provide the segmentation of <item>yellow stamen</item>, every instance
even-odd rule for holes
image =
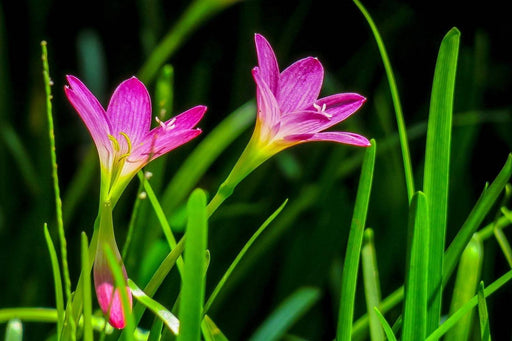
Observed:
[[[113,136],[109,134],[108,133],[108,137],[109,139],[112,143],[115,151],[118,152],[120,149],[119,143],[118,143],[117,139]]]

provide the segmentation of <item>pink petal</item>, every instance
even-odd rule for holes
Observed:
[[[182,130],[176,127],[176,128],[166,131],[166,128],[158,127],[149,132],[148,134],[144,139],[144,143],[135,147],[132,153],[128,158],[122,173],[126,174],[138,171],[149,162],[186,143],[196,137],[202,132],[201,129],[188,129]]]
[[[261,78],[265,81],[272,93],[276,94],[278,85],[279,73],[278,63],[274,52],[271,46],[267,40],[263,36],[259,34],[255,34],[255,42],[259,68],[261,71]]]
[[[108,161],[108,153],[111,149],[111,143],[108,138],[108,136],[111,132],[111,128],[104,109],[96,98],[80,80],[74,76],[68,75],[66,77],[69,85],[64,88],[66,96],[77,112],[89,131],[94,142],[97,148],[102,162]]]
[[[124,81],[117,87],[112,96],[107,110],[107,114],[112,125],[113,135],[122,132],[128,135],[132,144],[136,144],[146,135],[150,128],[151,122],[151,101],[147,89],[137,78],[133,77]],[[117,139],[121,136],[115,136]]]
[[[330,118],[318,112],[314,111],[305,111],[301,112],[294,112],[285,114],[281,119],[281,123],[280,128],[278,134],[279,137],[283,137],[289,135],[301,134],[310,133],[314,133],[319,132],[320,128],[324,126],[330,122]]]
[[[316,108],[312,106],[307,109],[312,110],[323,110],[331,117],[329,121],[320,126],[316,132],[326,129],[345,120],[359,109],[365,102],[366,98],[356,93],[341,93],[318,99],[316,102]],[[323,109],[325,104],[325,110]]]
[[[174,125],[179,129],[190,129],[195,127],[203,117],[208,107],[201,105],[188,109],[188,110],[172,118],[164,123],[169,126]]]
[[[361,135],[353,133],[347,132],[322,132],[324,133],[306,134],[288,135],[284,140],[302,143],[304,142],[319,141],[327,141],[340,143],[352,145],[356,146],[367,147],[371,145],[368,139]]]
[[[321,63],[315,58],[309,57],[300,60],[296,62],[283,71],[280,76],[278,93],[276,97],[280,108],[283,113],[297,111],[307,108],[317,99],[321,89],[324,71]]]
[[[262,124],[263,134],[262,138],[267,138],[266,134],[267,135],[274,135],[273,128],[280,120],[280,111],[275,97],[269,88],[266,82],[262,79],[259,67],[255,67],[252,71],[253,77],[256,83],[257,87],[257,94],[258,118]]]
[[[105,282],[97,286],[96,287],[96,293],[98,301],[100,307],[104,313],[109,315],[109,323],[114,327],[120,329],[124,328],[126,324],[126,320],[123,311],[121,295],[119,289],[116,289],[114,294],[114,287],[111,283]],[[132,296],[129,287],[126,287],[130,308],[131,310],[132,302]]]

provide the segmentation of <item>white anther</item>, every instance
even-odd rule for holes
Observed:
[[[318,112],[319,113],[325,116],[330,119],[331,117],[332,119],[332,114],[330,114],[325,111],[326,110],[326,106],[325,102],[321,107],[319,104],[315,103],[313,103],[313,106]]]
[[[166,131],[174,129],[175,127],[176,118],[171,119],[168,123],[163,122],[156,116],[155,115],[155,119],[160,126]]]
[[[139,194],[138,198],[139,196],[139,199],[143,200],[147,198],[147,193],[143,191]]]
[[[153,173],[149,171],[146,171],[144,174],[145,179],[148,180],[153,176]]]

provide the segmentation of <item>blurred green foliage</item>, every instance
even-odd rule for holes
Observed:
[[[138,73],[156,46],[189,5],[189,1],[97,0],[79,3],[60,0],[1,0],[0,5],[0,270],[0,308],[19,306],[55,306],[51,266],[42,228],[46,221],[55,242],[57,237],[39,41],[47,40],[53,88],[53,100],[58,163],[72,283],[76,283],[80,267],[80,232],[84,230],[90,238],[98,203],[99,173],[87,131],[64,97],[65,74],[79,75],[104,104],[119,81]],[[160,198],[172,177],[194,147],[230,113],[254,97],[255,87],[249,70],[256,64],[253,33],[263,33],[275,48],[281,69],[301,57],[316,55],[327,69],[323,93],[359,92],[369,100],[357,114],[342,125],[342,130],[358,132],[379,142],[367,224],[373,228],[383,298],[404,282],[408,204],[393,108],[380,56],[366,21],[352,2],[247,0],[224,8],[192,31],[167,61],[174,69],[173,115],[199,103],[210,108],[200,125],[205,135],[170,154],[159,168],[162,186],[154,189]],[[342,145],[318,143],[295,147],[268,161],[241,183],[233,195],[211,219],[208,244],[211,256],[206,285],[207,296],[253,232],[288,197],[290,202],[244,258],[208,314],[229,339],[247,339],[283,301],[304,286],[320,288],[319,299],[290,332],[312,340],[332,339],[336,329],[341,272],[363,150]],[[443,2],[369,1],[365,4],[379,27],[396,76],[409,136],[416,185],[422,184],[426,124],[433,73],[439,44],[447,31],[456,25],[462,34],[455,93],[447,231],[447,242],[456,234],[487,181],[494,179],[512,148],[511,119],[512,59],[508,50],[512,31],[504,3],[493,6],[448,6]],[[147,202],[142,202],[141,213],[150,220],[138,219],[126,263],[128,272],[140,287],[165,255],[160,229]],[[250,126],[217,159],[197,183],[211,195],[225,178],[251,135]],[[501,299],[486,299],[494,339],[511,339],[507,313],[512,292],[509,285],[499,293]],[[486,243],[481,279],[487,284],[509,268],[494,239]],[[135,179],[115,212],[116,237],[122,248],[138,186]],[[179,289],[179,278],[174,270],[155,297],[160,302],[173,303]],[[31,324],[23,330],[27,341],[51,334],[52,325]],[[355,317],[366,312],[361,280],[356,295]],[[153,318],[149,315],[141,324],[149,329]],[[183,210],[184,198],[180,204],[174,202],[176,213]],[[146,84],[155,99],[154,82]],[[401,312],[398,308],[390,314],[396,318]],[[448,313],[448,299],[442,310]]]

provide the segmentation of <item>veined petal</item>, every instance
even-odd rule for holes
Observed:
[[[104,109],[96,98],[80,80],[74,76],[68,75],[66,77],[69,85],[64,88],[66,96],[77,112],[89,131],[99,153],[101,162],[108,165],[108,155],[112,150],[112,146],[108,136],[111,132],[111,126]]]
[[[359,109],[365,102],[366,98],[356,93],[341,93],[322,98],[317,100],[314,105],[310,106],[307,110],[316,110],[320,113],[324,114],[326,117],[330,117],[329,121],[318,127],[317,132],[328,128],[345,120]]]
[[[196,137],[202,132],[201,129],[185,129],[167,130],[162,127],[152,129],[144,139],[144,143],[139,145],[135,146],[131,154],[127,159],[121,175],[122,176],[133,174],[142,168],[149,162],[184,144]]]
[[[276,94],[278,86],[279,72],[278,63],[274,52],[271,46],[267,40],[263,36],[259,34],[255,34],[255,42],[258,61],[258,64],[261,71],[261,77],[267,84],[272,93]]]
[[[307,57],[296,62],[283,71],[280,76],[278,88],[278,92],[276,96],[280,108],[283,113],[297,111],[307,108],[317,99],[321,89],[324,73],[322,64],[315,58],[311,57]]]
[[[288,113],[282,116],[280,128],[278,133],[276,137],[283,137],[288,135],[292,135],[310,133],[314,133],[319,132],[320,128],[324,126],[330,122],[330,118],[316,111],[308,110],[309,111],[296,112]]]
[[[262,127],[262,138],[266,139],[267,138],[274,135],[273,127],[280,121],[280,113],[279,106],[275,97],[268,86],[266,82],[262,79],[260,69],[256,66],[252,71],[253,77],[257,86],[257,95],[258,117]]]
[[[203,117],[208,107],[201,105],[188,109],[188,110],[170,119],[163,124],[169,127],[169,128],[174,125],[177,129],[190,129],[195,127]]]
[[[305,134],[289,135],[285,137],[285,141],[304,143],[304,142],[319,141],[327,141],[340,143],[352,145],[356,146],[367,147],[371,145],[367,138],[361,135],[353,133],[347,132],[321,132],[323,133]]]
[[[124,81],[117,87],[112,96],[107,109],[107,114],[112,125],[113,135],[118,138],[117,134],[124,133],[130,138],[132,144],[136,144],[146,135],[150,128],[151,122],[151,101],[147,89],[137,78],[133,77]]]

